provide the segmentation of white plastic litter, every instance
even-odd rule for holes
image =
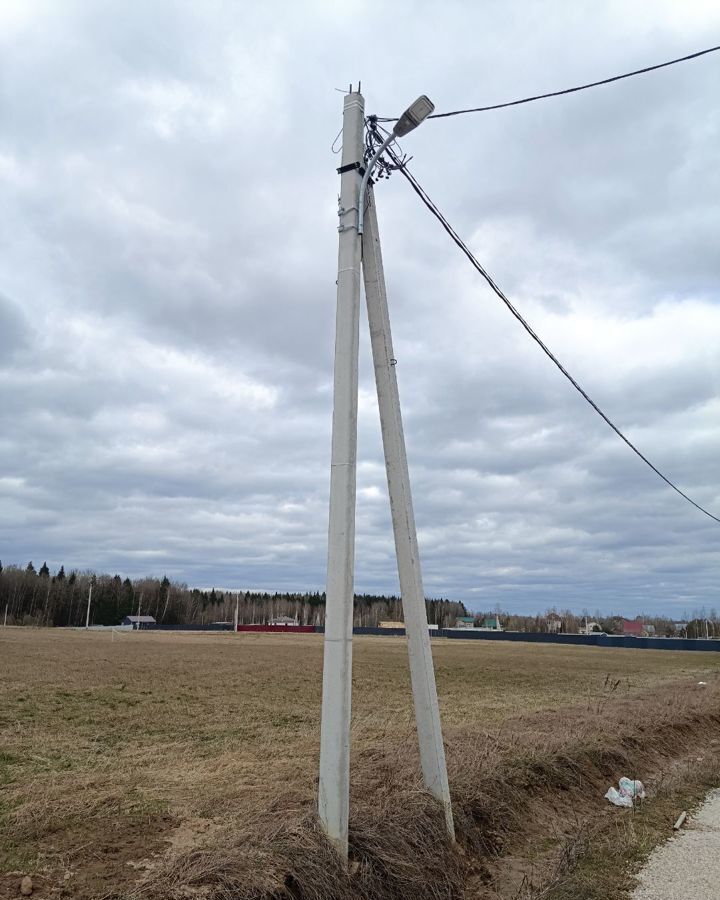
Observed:
[[[614,787],[610,787],[604,797],[617,806],[632,808],[634,799],[644,799],[646,795],[643,782],[623,777],[619,781],[619,790]]]
[[[610,787],[604,796],[612,803],[617,806],[628,807],[633,807],[633,801],[631,797],[623,795],[615,787]]]
[[[635,798],[644,799],[646,795],[643,783],[638,780],[633,780],[622,776],[619,781],[620,792],[625,795]]]

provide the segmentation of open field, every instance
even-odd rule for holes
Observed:
[[[319,896],[291,885],[315,876],[301,865],[292,877],[284,871],[291,842],[311,841],[307,851],[322,860],[310,819],[317,763],[323,638],[314,635],[145,633],[122,634],[7,628],[0,631],[0,873],[36,873],[36,895],[93,898],[108,896],[184,897],[185,883],[211,884],[207,897]],[[720,654],[661,652],[440,640],[433,645],[451,779],[464,856],[487,859],[469,866],[459,858],[445,885],[431,896],[454,897],[461,878],[469,896],[482,896],[491,881],[495,897],[506,896],[488,858],[517,851],[541,856],[566,840],[571,826],[559,820],[556,832],[529,830],[534,804],[552,809],[552,794],[563,789],[570,798],[582,779],[591,805],[607,812],[597,792],[604,779],[663,772],[685,751],[720,738]],[[439,843],[433,807],[418,789],[412,708],[404,638],[356,638],[354,666],[353,846],[369,881],[348,896],[373,896],[373,876],[362,861],[382,858],[383,848],[370,846],[369,836],[404,812],[414,828],[427,824],[429,844]],[[17,896],[17,874],[0,875],[0,897]],[[232,858],[242,871],[218,877],[223,858]],[[243,894],[252,870],[259,883]],[[196,850],[207,843],[216,855]],[[446,860],[439,845],[434,859]],[[638,772],[622,769],[637,762]]]

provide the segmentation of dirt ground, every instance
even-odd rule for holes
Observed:
[[[170,852],[177,852],[221,831],[242,810],[245,821],[292,797],[307,805],[314,795],[317,764],[323,637],[314,635],[145,633],[116,633],[4,628],[0,638],[0,897],[18,897],[20,877],[30,872],[37,896],[100,898],[130,884]],[[698,680],[716,684],[720,676],[720,654],[441,640],[433,645],[444,730],[454,778],[462,777],[462,754],[452,747],[466,747],[474,732],[506,741],[509,733],[542,731],[545,713],[557,726],[567,708],[568,742],[573,736],[574,722],[602,721],[618,698],[640,704],[659,689],[695,690]],[[413,758],[413,716],[404,638],[357,637],[354,646],[353,766],[381,750]]]

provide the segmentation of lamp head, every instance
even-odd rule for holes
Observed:
[[[409,106],[396,123],[393,129],[393,133],[395,137],[403,137],[423,122],[434,110],[434,105],[427,96],[422,95]]]

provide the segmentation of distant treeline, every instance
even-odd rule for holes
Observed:
[[[200,625],[234,620],[237,604],[239,624],[263,624],[282,616],[294,618],[302,625],[323,625],[325,620],[325,593],[281,593],[204,591],[162,578],[124,579],[120,576],[73,570],[67,573],[63,565],[53,575],[45,562],[37,571],[31,561],[25,568],[12,565],[4,568],[0,565],[0,625],[7,613],[7,625],[84,626],[91,585],[90,625],[117,625],[128,615],[151,615],[162,625]],[[382,620],[402,621],[402,604],[397,596],[355,595],[354,624],[358,626],[377,626]],[[463,603],[439,599],[426,601],[429,622],[440,627],[452,626],[458,616],[468,615]]]

